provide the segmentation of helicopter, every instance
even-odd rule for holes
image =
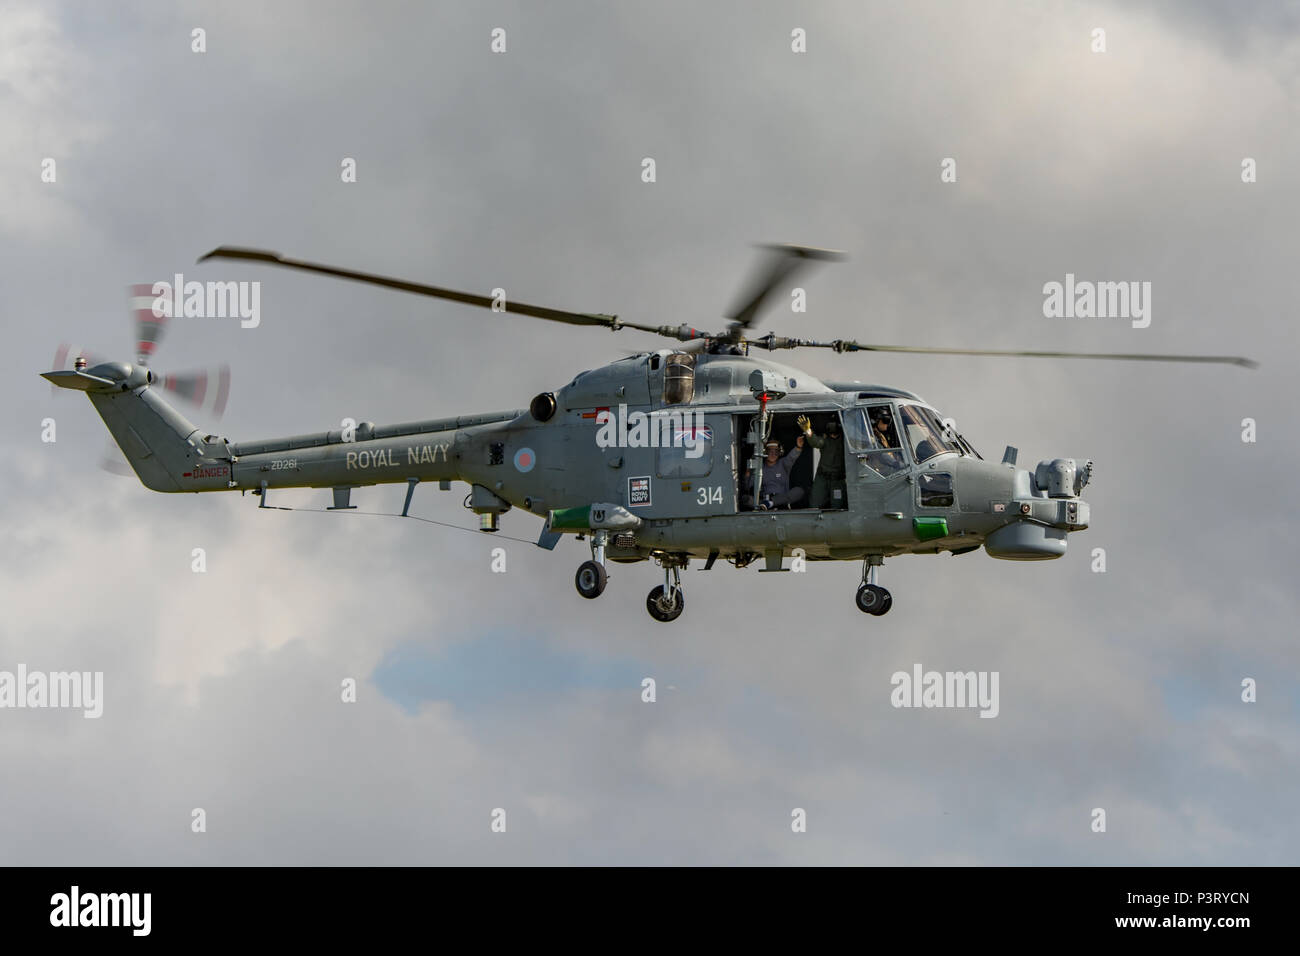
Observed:
[[[544,520],[536,545],[551,551],[566,533],[588,543],[591,555],[575,572],[575,588],[584,599],[597,599],[608,586],[608,565],[655,561],[664,576],[644,602],[654,621],[673,622],[685,609],[681,573],[694,558],[710,571],[720,558],[740,569],[761,561],[761,572],[787,572],[786,561],[862,561],[856,606],[874,617],[889,612],[894,599],[878,580],[886,557],[983,551],[994,558],[1024,561],[1057,559],[1066,552],[1068,535],[1088,529],[1091,508],[1080,496],[1093,476],[1093,461],[1058,457],[1022,469],[1011,445],[996,464],[983,458],[949,420],[914,392],[881,385],[828,381],[751,352],[819,348],[842,352],[883,352],[1234,364],[1252,369],[1257,363],[1242,357],[932,348],[750,334],[772,293],[809,265],[843,259],[838,251],[776,244],[719,331],[629,322],[613,314],[567,311],[459,291],[301,260],[259,249],[221,246],[197,260],[224,259],[303,271],[570,325],[645,332],[674,340],[674,347],[635,353],[578,374],[566,385],[538,394],[522,409],[384,425],[364,421],[349,428],[240,443],[202,432],[162,399],[161,382],[144,363],[75,361],[75,367],[42,373],[53,385],[85,392],[143,485],[159,493],[250,491],[265,509],[272,489],[330,488],[334,510],[353,509],[351,491],[376,484],[407,484],[401,516],[408,517],[416,485],[433,482],[447,491],[455,480],[471,486],[464,505],[478,515],[481,532],[498,532],[501,515],[516,507]]]

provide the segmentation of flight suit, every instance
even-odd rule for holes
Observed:
[[[797,447],[774,464],[763,461],[763,475],[760,494],[762,499],[775,507],[795,504],[802,500],[804,492],[802,487],[790,487],[790,469],[803,450]],[[746,493],[742,499],[743,506],[752,508],[754,504],[752,494],[752,474],[746,484],[750,493]]]
[[[807,431],[804,439],[813,447],[822,452],[812,487],[810,505],[815,508],[832,508],[841,509],[847,507],[845,473],[844,444],[842,432],[838,437],[819,436]]]

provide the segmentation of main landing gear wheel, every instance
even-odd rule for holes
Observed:
[[[674,588],[671,599],[666,598],[664,586],[660,585],[653,589],[649,594],[646,601],[647,610],[654,619],[661,622],[670,622],[679,617],[684,609],[684,594],[680,588]]]
[[[601,595],[605,589],[607,582],[607,573],[605,567],[593,560],[589,560],[580,565],[575,577],[575,587],[581,596],[588,599],[593,599]]]
[[[856,602],[860,611],[876,616],[880,616],[888,612],[892,606],[892,597],[888,589],[872,584],[862,584],[858,590],[856,596]]]
[[[680,616],[684,608],[684,595],[681,585],[680,570],[688,564],[688,559],[681,556],[664,555],[656,557],[664,571],[664,584],[653,589],[649,594],[646,601],[647,610],[657,622],[671,622]]]

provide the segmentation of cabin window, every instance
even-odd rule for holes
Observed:
[[[686,423],[682,423],[680,412],[662,417],[657,454],[657,475],[662,478],[695,478],[707,476],[711,470],[713,454],[713,430],[711,426],[690,423],[691,415],[685,415]]]
[[[691,402],[694,396],[695,364],[695,354],[680,352],[665,356],[663,366],[663,405],[685,404]]]

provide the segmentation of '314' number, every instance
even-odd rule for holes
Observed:
[[[715,486],[711,488],[707,487],[702,487],[698,490],[697,501],[699,505],[704,506],[712,503],[723,504],[722,486]]]

